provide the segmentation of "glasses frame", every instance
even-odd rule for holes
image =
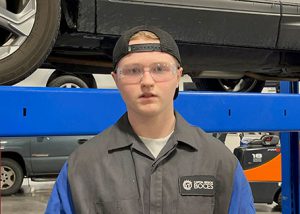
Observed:
[[[177,63],[175,64],[168,62],[154,62],[156,63],[151,63],[151,64],[146,66],[142,64],[137,63],[133,63],[133,65],[135,64],[141,66],[143,70],[143,72],[137,76],[136,81],[126,81],[126,75],[125,77],[123,73],[122,75],[122,67],[116,67],[115,72],[117,75],[119,80],[120,79],[127,83],[132,84],[140,83],[142,79],[144,76],[145,72],[149,72],[152,78],[155,82],[166,82],[171,80],[172,78],[164,80],[157,80],[157,78],[151,69],[151,66],[159,64],[168,64],[172,67],[170,71],[174,77],[176,73],[177,73],[181,66]],[[145,68],[148,68],[148,71],[145,70]],[[125,81],[124,80],[125,78]]]

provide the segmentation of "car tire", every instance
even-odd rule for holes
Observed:
[[[93,75],[91,74],[88,74],[84,75],[80,75],[79,78],[80,78],[87,84],[89,88],[97,88],[97,83]]]
[[[8,158],[2,158],[1,163],[1,195],[5,196],[13,194],[19,191],[23,181],[24,175],[23,171],[21,167],[15,160]]]
[[[278,197],[276,203],[278,204],[278,208],[281,209],[282,207],[282,193],[280,190],[280,194],[279,192]]]
[[[240,80],[234,80],[216,79],[198,78],[194,78],[193,81],[195,84],[198,90],[203,91],[209,91],[230,92],[261,92],[264,87],[265,83],[265,81],[256,80],[252,78],[247,77]],[[243,86],[237,89],[235,87],[240,81],[244,81],[244,82]]]
[[[76,76],[70,75],[61,75],[63,76],[59,76],[52,80],[47,84],[47,87],[53,87],[70,88],[89,88],[88,83],[87,83],[82,79]]]
[[[39,67],[49,54],[55,42],[59,30],[61,13],[61,5],[60,0],[28,0],[32,5],[31,12],[36,14],[31,16],[32,22],[34,19],[34,24],[27,28],[26,35],[16,33],[15,39],[21,37],[22,39],[15,42],[23,41],[17,45],[15,50],[7,53],[3,52],[2,58],[0,58],[0,85],[12,85],[24,79],[32,73]],[[14,44],[8,44],[10,35],[14,34],[14,29],[2,28],[0,23],[0,48],[7,47],[13,47]],[[9,15],[10,13],[14,13],[18,14],[18,12],[11,12],[7,4],[2,15]],[[20,0],[9,0],[10,2],[15,1],[17,5]],[[4,25],[10,23],[8,20]],[[24,6],[24,10],[28,7]],[[22,29],[20,25],[20,30]]]

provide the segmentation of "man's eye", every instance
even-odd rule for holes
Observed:
[[[163,64],[158,64],[153,67],[153,72],[158,73],[160,73],[168,71],[168,66],[167,66]]]
[[[134,68],[130,68],[124,69],[124,74],[127,75],[135,75],[140,74],[141,71],[142,70],[136,67],[132,67]]]

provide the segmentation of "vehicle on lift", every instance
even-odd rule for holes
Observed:
[[[254,139],[246,141],[241,140],[241,146],[235,149],[234,148],[234,153],[240,162],[244,170],[245,175],[250,184],[252,191],[255,203],[265,203],[272,204],[274,200],[277,203],[279,208],[281,208],[282,197],[281,190],[281,149],[279,144],[279,137],[276,135],[264,135],[259,139]]]
[[[24,177],[35,179],[56,177],[65,162],[72,151],[92,137],[93,136],[50,136],[48,137],[16,137],[0,138],[1,164],[1,195],[10,195],[16,193],[21,187]]]
[[[128,0],[120,1],[98,0],[0,0],[0,85],[12,85],[27,77],[41,65],[59,70],[56,82],[64,81],[65,77],[59,77],[76,73],[74,82],[80,79],[90,86],[94,84],[92,73],[110,73],[112,50],[117,39],[124,30],[137,25],[145,24],[157,26],[171,33],[178,43],[182,57],[184,72],[191,76],[199,90],[232,91],[261,91],[266,79],[300,80],[300,28],[299,24],[300,20],[299,0],[283,0],[279,1],[267,0],[258,1],[254,0],[202,0],[196,1],[186,0],[182,1],[174,0],[165,1],[149,0]]]

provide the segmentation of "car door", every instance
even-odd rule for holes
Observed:
[[[280,19],[280,3],[271,0],[253,1],[213,0],[145,0],[117,1],[97,0],[97,33],[118,35],[123,31],[131,27],[138,25],[146,24],[158,26],[170,32],[178,41],[194,43],[237,46],[242,47],[271,48],[275,48],[276,44]]]
[[[282,0],[282,17],[280,25],[280,29],[278,41],[278,48],[280,49],[295,50],[300,50],[300,0]],[[298,64],[299,66],[299,57],[295,56],[296,57],[288,58],[295,60],[292,62],[288,62],[288,64]],[[300,70],[295,70],[298,71]]]
[[[31,156],[32,170],[35,175],[48,174],[56,174],[58,173],[70,154],[80,145],[86,142],[92,136],[50,136],[48,137],[36,137],[34,141],[32,141],[31,146]]]

